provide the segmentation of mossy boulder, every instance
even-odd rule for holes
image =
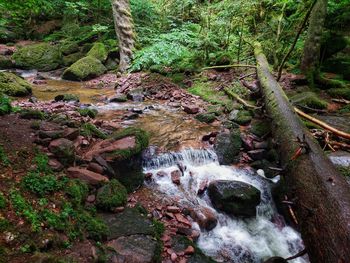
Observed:
[[[64,138],[54,140],[50,142],[49,148],[50,152],[54,154],[59,160],[63,165],[71,164],[74,162],[75,158],[75,148],[73,142],[69,140]]]
[[[68,182],[65,188],[65,191],[66,193],[70,198],[73,204],[78,206],[82,204],[84,202],[88,195],[89,191],[88,185],[84,182],[78,179],[73,179]]]
[[[94,57],[102,62],[106,61],[107,57],[108,57],[108,53],[106,48],[104,44],[102,43],[96,42],[98,43],[94,43],[94,44],[90,50],[87,54],[87,56],[91,56]]]
[[[333,97],[337,98],[341,98],[345,99],[350,100],[350,87],[346,88],[336,88],[327,90],[328,94],[329,94]]]
[[[237,161],[237,155],[239,154],[242,143],[239,130],[237,129],[238,130],[234,130],[230,133],[221,133],[217,135],[216,140],[214,147],[214,149],[217,153],[220,164],[227,165]]]
[[[229,118],[229,120],[233,121],[238,124],[241,125],[246,125],[250,123],[252,119],[252,115],[250,111],[242,110],[234,110],[230,113]]]
[[[63,57],[63,65],[65,66],[69,66],[73,64],[80,59],[84,57],[84,54],[80,52],[75,52],[77,53],[70,54]]]
[[[34,119],[41,120],[45,119],[45,113],[39,110],[30,109],[26,109],[21,111],[20,116],[23,119]]]
[[[324,100],[320,99],[314,92],[305,92],[294,95],[291,99],[291,101],[296,105],[306,106],[313,109],[326,109],[328,105],[328,103]]]
[[[15,62],[16,66],[17,67],[25,69],[36,69],[40,71],[48,71],[56,69],[60,66],[62,62],[62,58],[61,53],[58,47],[51,45],[47,43],[38,44],[26,46],[19,49],[13,54],[12,58]]]
[[[106,211],[110,211],[111,209],[125,205],[127,200],[127,190],[118,180],[114,179],[109,182],[100,188],[97,193],[96,203],[97,207],[101,209]]]
[[[9,58],[5,56],[0,55],[0,69],[6,69],[13,68],[14,66],[14,65],[13,61]]]
[[[80,59],[65,70],[62,76],[63,79],[78,81],[91,79],[99,76],[105,73],[107,70],[100,60],[96,59],[97,58],[90,56],[85,57]]]
[[[74,94],[61,94],[63,95],[58,95],[53,99],[56,101],[63,101],[68,102],[70,101],[79,102],[80,100],[78,96]]]
[[[204,114],[199,114],[195,116],[196,119],[201,122],[208,123],[208,124],[213,122],[216,118],[215,114],[213,113],[202,113]]]
[[[81,116],[86,117],[95,118],[97,116],[98,112],[96,109],[84,108],[80,109],[77,109],[77,110]]]
[[[10,96],[25,96],[31,94],[32,90],[31,86],[27,81],[20,77],[12,73],[4,72],[0,72],[0,92],[1,92]]]
[[[78,52],[80,48],[79,47],[78,43],[76,42],[63,42],[65,43],[61,44],[60,49],[63,55],[67,55]]]

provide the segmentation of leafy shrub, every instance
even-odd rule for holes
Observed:
[[[27,175],[22,178],[21,183],[22,187],[25,189],[30,191],[39,196],[43,196],[46,194],[62,189],[64,183],[56,178],[56,176],[50,174],[48,175],[41,175],[39,172],[35,171],[30,171]]]
[[[8,97],[2,94],[0,94],[0,116],[11,113],[12,110],[11,101]]]

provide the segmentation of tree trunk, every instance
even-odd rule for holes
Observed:
[[[131,62],[134,45],[134,28],[133,21],[130,9],[130,5],[129,0],[112,0],[112,7],[116,33],[119,42],[120,62],[119,67],[119,71],[124,72],[129,68]]]
[[[301,68],[304,73],[308,78],[312,85],[314,84],[314,80],[319,73],[320,52],[321,40],[324,24],[327,12],[327,0],[318,0],[315,5],[312,11],[310,18],[309,26],[307,36],[305,43],[303,52],[303,56],[301,64]]]
[[[285,94],[270,72],[268,63],[259,43],[254,45],[257,64],[257,72],[264,96],[266,110],[272,119],[274,137],[278,142],[282,165],[285,169],[285,177],[290,200],[295,200],[295,210],[301,233],[307,249],[311,262],[343,263],[350,262],[350,188],[345,179],[336,169],[324,153],[319,145],[304,126],[291,106]],[[306,145],[304,153],[295,159],[295,154],[302,145]],[[296,142],[297,137],[301,139],[302,143]]]

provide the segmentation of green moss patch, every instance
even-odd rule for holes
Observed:
[[[96,44],[95,42],[93,46],[87,54],[87,56],[91,56],[97,59],[102,62],[106,61],[107,57],[108,57],[108,53],[106,48],[104,44],[102,43],[97,42]]]
[[[250,131],[255,135],[259,137],[264,137],[262,136],[269,134],[271,130],[270,126],[267,122],[261,121],[257,121],[252,124],[251,129]]]
[[[62,78],[75,81],[86,80],[99,76],[106,72],[107,70],[103,64],[102,65],[101,61],[96,58],[91,56],[88,56],[81,59],[80,59],[63,72]]]
[[[350,87],[348,88],[336,88],[327,90],[327,93],[331,95],[332,97],[337,98],[341,98],[345,99],[350,100]]]
[[[98,191],[96,201],[97,207],[103,210],[109,211],[113,208],[119,207],[125,205],[127,200],[127,190],[118,180],[114,179],[108,183],[101,187]]]
[[[83,109],[79,109],[77,110],[80,114],[82,116],[86,117],[95,118],[97,116],[98,112],[96,109],[84,108]]]
[[[107,135],[96,127],[96,126],[90,123],[86,123],[82,125],[81,124],[80,130],[80,134],[87,137],[95,137],[103,139],[106,139],[107,137]]]
[[[32,86],[25,80],[19,77],[12,73],[4,72],[0,72],[0,92],[4,93],[10,96],[26,96],[32,93]]]
[[[20,114],[20,117],[24,119],[36,119],[41,120],[45,119],[46,116],[44,112],[38,110],[26,109],[24,110],[22,110]]]
[[[215,114],[213,113],[202,113],[204,114],[199,114],[195,116],[196,119],[201,122],[208,123],[208,124],[213,122],[216,118]]]
[[[304,92],[294,96],[291,98],[292,102],[296,105],[306,106],[313,109],[326,109],[328,105],[328,103],[324,100],[320,99],[315,93],[311,92]]]

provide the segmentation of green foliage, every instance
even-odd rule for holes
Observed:
[[[333,97],[337,98],[341,98],[345,99],[350,100],[350,87],[348,88],[334,88],[327,90],[327,94],[328,93]]]
[[[22,187],[27,190],[41,197],[49,193],[51,193],[60,190],[64,185],[64,184],[61,180],[57,179],[55,175],[43,175],[36,171],[30,171],[27,175],[22,178],[21,183]]]
[[[0,116],[5,115],[11,113],[12,110],[11,101],[6,95],[0,94]]]
[[[41,172],[47,174],[52,173],[52,171],[50,167],[49,166],[49,159],[47,155],[43,153],[39,153],[34,157],[34,161],[35,163],[37,168],[36,168],[38,172]]]
[[[3,146],[0,145],[0,164],[4,166],[9,166],[10,164],[10,160],[9,160],[7,155],[3,147]]]
[[[91,137],[93,136],[98,138],[105,139],[107,138],[107,135],[100,130],[94,125],[90,123],[86,123],[82,125],[80,129],[80,134],[87,137]]]
[[[87,116],[91,118],[95,118],[97,116],[98,112],[96,109],[84,108],[83,109],[79,109],[77,110],[80,114],[82,116],[87,117]]]
[[[100,188],[98,191],[96,199],[97,207],[104,210],[108,211],[112,209],[113,208],[122,206],[126,204],[127,198],[127,191],[123,185],[118,181],[118,180],[114,179],[109,182]]]
[[[74,205],[78,206],[82,204],[86,198],[89,192],[89,190],[88,185],[84,182],[80,180],[76,179],[77,180],[70,180],[65,187],[65,191]]]
[[[39,231],[41,227],[39,214],[35,210],[31,205],[31,204],[27,202],[25,198],[20,194],[18,190],[13,189],[11,190],[10,191],[10,199],[11,203],[14,208],[17,215],[20,215],[25,217],[27,221],[31,224],[33,232],[34,231],[35,232]]]
[[[4,193],[0,192],[0,209],[4,209],[6,207],[7,203],[6,198],[3,194]]]

